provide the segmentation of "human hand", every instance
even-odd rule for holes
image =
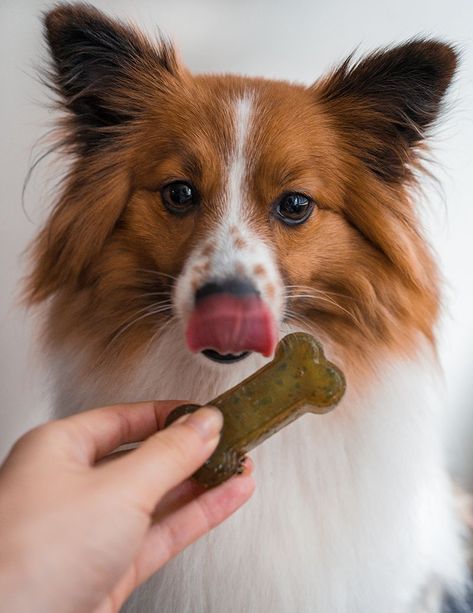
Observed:
[[[3,610],[18,613],[112,613],[117,611],[133,590],[177,553],[229,516],[251,496],[254,486],[249,464],[243,474],[207,492],[195,483],[186,479],[203,464],[216,447],[222,423],[221,413],[214,409],[204,408],[191,415],[184,416],[160,433],[167,414],[179,403],[167,402],[150,402],[131,405],[120,405],[92,410],[46,424],[27,433],[16,443],[0,470],[0,597]],[[119,457],[104,457],[122,444],[140,441],[149,437],[139,448]]]

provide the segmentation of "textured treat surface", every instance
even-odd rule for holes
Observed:
[[[307,412],[320,414],[330,411],[341,399],[345,390],[345,379],[343,373],[333,364],[325,359],[321,345],[309,334],[300,332],[287,335],[278,345],[274,359],[268,364],[233,388],[207,403],[220,409],[224,416],[224,424],[218,448],[200,470],[195,473],[194,478],[207,487],[215,486],[239,472],[246,453],[301,415]],[[198,409],[199,405],[183,405],[174,410],[168,418],[167,425],[183,414]]]

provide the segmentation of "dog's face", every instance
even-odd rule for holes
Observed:
[[[131,29],[114,22],[89,7],[78,5],[56,8],[46,19],[47,36],[53,59],[53,81],[67,113],[62,128],[63,145],[76,155],[61,198],[35,246],[35,269],[30,280],[30,299],[36,302],[55,295],[55,334],[61,337],[78,334],[101,354],[109,346],[128,355],[145,346],[170,317],[181,325],[189,350],[226,365],[244,358],[250,350],[270,356],[285,321],[323,333],[342,349],[349,346],[352,355],[383,347],[395,351],[409,350],[419,332],[431,338],[438,307],[435,268],[419,232],[409,193],[425,132],[437,117],[440,104],[455,69],[455,53],[447,44],[417,40],[370,56],[358,64],[347,63],[312,86],[228,76],[193,76],[180,64],[168,43],[154,46]]]
[[[134,256],[145,268],[174,276],[173,311],[182,323],[190,348],[228,364],[252,350],[271,355],[279,328],[289,313],[288,295],[309,296],[318,292],[330,309],[330,284],[325,271],[350,258],[350,226],[336,210],[341,200],[335,177],[338,173],[335,156],[327,154],[332,148],[330,130],[323,112],[318,111],[309,91],[301,87],[225,77],[190,77],[185,88],[178,82],[171,101],[160,105],[160,117],[151,112],[132,156],[140,182],[128,202],[121,221],[127,226],[127,241],[134,246]],[[169,278],[155,276],[155,282],[169,286]],[[336,234],[342,237],[336,247]]]

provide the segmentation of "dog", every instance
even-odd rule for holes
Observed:
[[[129,613],[403,613],[439,611],[445,593],[460,593],[466,577],[461,524],[456,516],[442,448],[442,408],[435,338],[441,300],[439,274],[416,213],[415,200],[430,129],[438,119],[459,58],[452,44],[421,37],[374,52],[359,60],[351,57],[311,86],[230,75],[193,75],[185,68],[169,40],[152,42],[131,26],[111,19],[87,4],[59,5],[45,16],[45,32],[51,55],[49,80],[63,113],[58,128],[58,144],[71,158],[58,201],[32,247],[32,270],[27,282],[27,301],[44,312],[43,338],[51,370],[57,416],[96,406],[149,399],[187,399],[204,404],[269,361],[277,340],[290,331],[305,330],[321,340],[328,358],[344,369],[347,395],[332,414],[303,417],[254,451],[258,493],[232,518],[177,557],[132,596],[123,609]]]

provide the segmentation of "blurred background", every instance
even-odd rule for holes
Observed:
[[[432,140],[435,163],[433,170],[442,187],[427,182],[423,210],[428,234],[440,260],[445,280],[445,311],[440,331],[440,355],[447,384],[450,461],[465,482],[472,477],[473,457],[473,265],[473,0],[360,0],[353,2],[346,0],[150,0],[95,0],[92,4],[112,15],[131,20],[155,37],[159,29],[171,37],[180,48],[183,61],[195,72],[235,72],[310,83],[356,48],[358,54],[420,34],[438,37],[457,44],[463,55],[460,70],[449,98],[448,114]],[[38,166],[25,192],[22,206],[22,190],[29,168],[47,147],[46,135],[56,115],[48,107],[48,96],[37,75],[46,54],[41,31],[41,14],[55,3],[36,0],[0,0],[0,195],[0,460],[20,433],[48,416],[47,373],[42,370],[42,354],[34,349],[35,321],[18,305],[21,278],[25,271],[24,251],[41,224],[53,199],[55,182],[61,173],[61,165],[48,159]]]

